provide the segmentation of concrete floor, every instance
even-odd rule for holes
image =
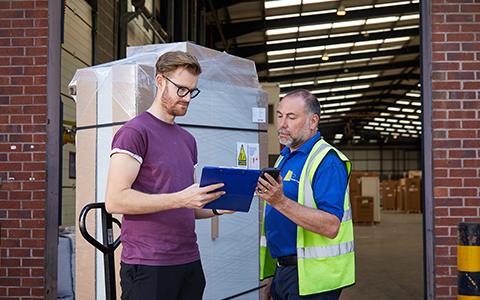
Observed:
[[[407,214],[397,211],[386,210],[381,212],[381,221],[373,226],[365,225],[355,225],[354,229],[356,260],[356,285],[343,290],[340,300],[409,300],[424,299],[423,259],[423,241],[422,214],[414,213]]]

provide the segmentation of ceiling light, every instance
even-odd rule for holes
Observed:
[[[321,58],[323,62],[324,61],[328,61],[329,59],[328,54],[326,53],[324,53]]]
[[[344,16],[346,15],[345,6],[343,4],[339,4],[341,5],[339,6],[336,14],[338,15],[336,16]]]

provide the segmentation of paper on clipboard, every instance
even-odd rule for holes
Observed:
[[[226,194],[204,206],[204,208],[229,210],[245,212],[249,211],[255,190],[261,170],[251,169],[226,168],[222,167],[209,167],[207,166],[202,169],[202,173],[200,183],[200,187],[218,183],[223,183],[226,185],[217,191],[226,191]]]

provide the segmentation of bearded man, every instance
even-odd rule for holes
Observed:
[[[320,117],[320,103],[310,92],[301,89],[290,92],[281,100],[277,112],[277,130],[280,143],[285,146],[275,164],[281,171],[278,182],[267,174],[267,180],[260,178],[256,191],[259,197],[265,200],[265,207],[260,252],[261,273],[259,279],[270,278],[265,292],[265,299],[284,300],[310,299],[308,300],[337,300],[340,296],[342,289],[355,283],[353,230],[348,188],[348,183],[351,165],[347,157],[323,140],[317,129]]]
[[[201,69],[200,65],[195,57],[187,52],[177,51],[163,54],[156,63],[156,75],[155,80],[157,91],[153,104],[147,111],[141,113],[120,128],[113,139],[105,202],[107,211],[113,214],[123,214],[121,230],[122,253],[120,274],[123,300],[145,300],[170,299],[183,300],[202,299],[205,283],[205,277],[202,268],[195,230],[195,218],[206,218],[226,212],[207,209],[202,209],[204,205],[220,197],[225,192],[213,191],[223,186],[222,183],[199,188],[194,178],[194,170],[198,162],[196,141],[192,135],[175,123],[175,117],[185,115],[190,101],[200,93],[197,84]]]

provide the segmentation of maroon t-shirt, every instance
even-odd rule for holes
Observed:
[[[181,191],[194,183],[194,168],[197,163],[197,148],[195,139],[191,134],[176,124],[169,124],[164,122],[147,112],[143,112],[120,128],[112,141],[112,154],[120,152],[128,154],[138,160],[141,164],[138,176],[132,186],[133,189],[149,194],[170,193]],[[195,224],[194,209],[180,208],[149,214],[135,215],[123,214],[121,230],[122,251],[121,259],[124,263],[157,266],[163,266],[183,264],[192,262],[200,258],[195,230]]]

